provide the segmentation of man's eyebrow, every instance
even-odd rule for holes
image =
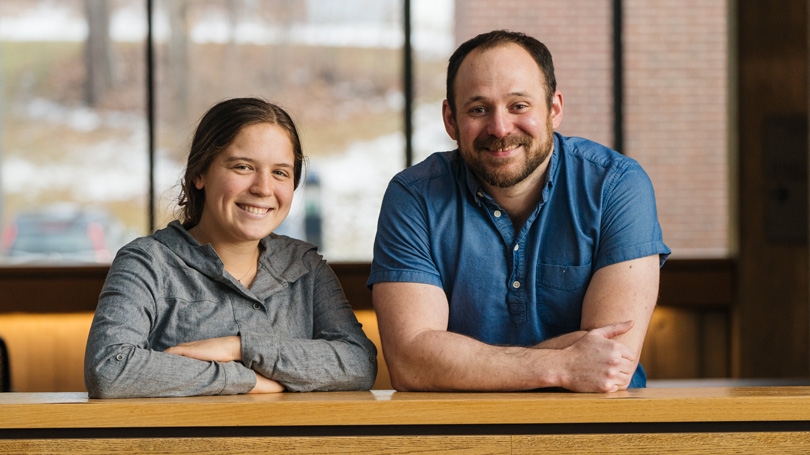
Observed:
[[[534,97],[527,92],[521,91],[515,91],[517,92],[512,92],[508,94],[508,96],[515,97],[521,97],[532,98]],[[481,95],[477,95],[469,98],[464,104],[468,104],[480,101],[489,99],[489,98]]]

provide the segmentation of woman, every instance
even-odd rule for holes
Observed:
[[[137,239],[118,251],[102,291],[89,336],[85,358],[85,382],[90,397],[154,397],[326,390],[368,390],[376,377],[376,348],[363,332],[345,298],[337,278],[311,244],[270,233],[287,217],[294,191],[300,181],[304,159],[297,131],[288,113],[276,106],[256,98],[227,99],[210,109],[201,120],[193,139],[179,198],[180,219],[149,236]]]

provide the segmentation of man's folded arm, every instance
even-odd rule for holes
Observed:
[[[441,288],[428,284],[382,282],[374,285],[372,291],[374,306],[378,318],[383,350],[393,387],[398,390],[449,391],[507,391],[528,390],[547,387],[563,387],[571,390],[593,392],[611,392],[626,387],[634,371],[636,361],[630,348],[611,339],[629,330],[633,324],[629,322],[609,325],[581,333],[577,339],[563,349],[488,345],[468,337],[447,331],[449,308],[445,294]]]

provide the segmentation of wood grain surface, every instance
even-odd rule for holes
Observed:
[[[755,422],[810,421],[810,387],[789,387],[725,387],[640,389],[608,394],[579,394],[563,392],[502,393],[425,393],[382,391],[354,392],[294,393],[205,397],[97,400],[88,399],[85,393],[0,393],[0,429],[25,428],[125,428],[170,427],[408,425],[536,424],[711,422]]]

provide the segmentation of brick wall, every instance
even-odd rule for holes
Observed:
[[[640,160],[655,184],[660,219],[666,241],[677,257],[723,256],[728,254],[729,235],[728,150],[728,101],[726,0],[685,0],[674,2],[639,0],[624,0],[625,100],[625,154]],[[456,39],[459,43],[479,33],[499,28],[522,31],[538,38],[548,46],[554,56],[558,85],[564,96],[565,114],[560,133],[581,136],[612,146],[612,2],[608,0],[572,0],[565,2],[546,0],[456,0]]]
[[[676,2],[637,0],[625,0],[625,64],[626,72],[625,135],[626,153],[638,159],[649,173],[656,187],[660,217],[667,243],[677,252],[687,255],[721,255],[727,253],[729,222],[728,108],[727,31],[726,0],[683,0]]]

